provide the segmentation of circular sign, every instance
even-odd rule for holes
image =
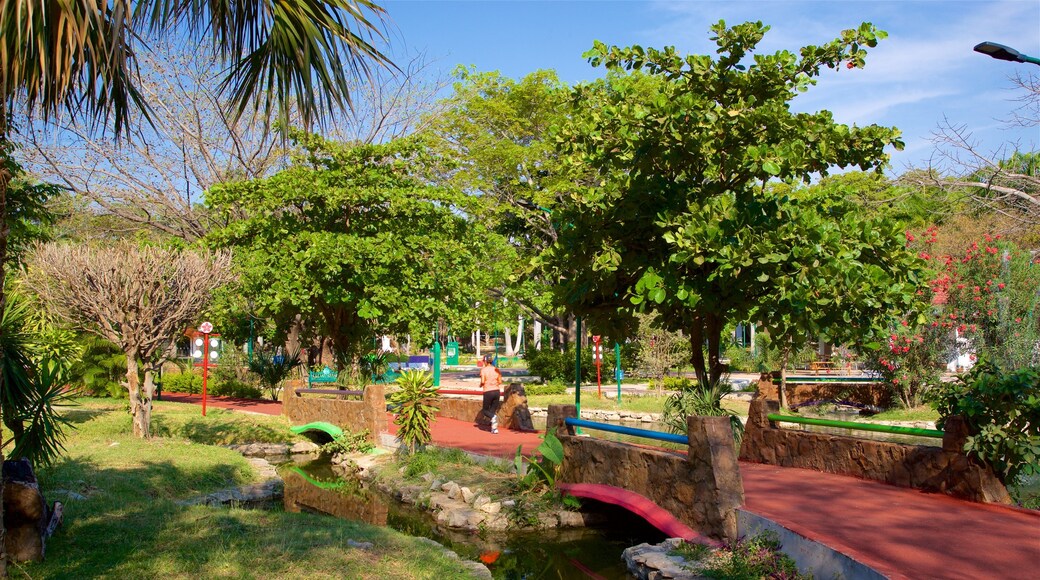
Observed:
[[[213,325],[208,321],[202,323],[199,328],[199,331],[205,334],[211,333],[213,329]]]

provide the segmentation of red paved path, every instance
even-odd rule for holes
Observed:
[[[850,556],[893,578],[924,579],[1040,579],[1040,512],[977,504],[866,480],[805,470],[740,463],[747,509]],[[457,447],[479,454],[512,458],[520,444],[528,455],[539,445],[539,434],[504,431],[496,436],[467,422],[441,418],[432,423],[433,440],[437,445]],[[231,408],[273,415],[280,414],[280,404],[211,396],[208,405],[217,408]],[[201,397],[169,393],[162,400],[200,403]]]

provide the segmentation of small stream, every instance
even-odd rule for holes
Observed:
[[[287,511],[316,513],[388,527],[412,536],[429,538],[444,545],[465,559],[484,562],[496,579],[557,579],[562,580],[596,578],[615,580],[630,578],[620,554],[624,549],[645,542],[657,543],[664,540],[664,535],[639,518],[622,509],[600,504],[587,507],[602,513],[606,526],[595,528],[577,528],[480,534],[443,528],[426,511],[402,503],[354,479],[341,479],[333,472],[327,458],[322,458],[300,466],[285,466],[280,470],[285,483],[284,507]]]

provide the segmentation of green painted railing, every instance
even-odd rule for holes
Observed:
[[[934,438],[944,438],[944,431],[940,430],[906,427],[835,420],[803,417],[775,414],[768,414],[767,417],[770,421],[783,422],[838,428],[869,431]]]
[[[787,381],[790,385],[791,383],[802,384],[831,383],[874,384],[884,382],[880,379],[875,377],[857,376],[827,375],[821,376],[792,375],[787,377]],[[773,378],[771,383],[778,384],[781,382],[781,378]]]

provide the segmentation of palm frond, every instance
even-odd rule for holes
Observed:
[[[306,126],[323,120],[331,110],[352,108],[351,81],[371,81],[371,66],[396,68],[374,43],[384,40],[385,11],[371,0],[137,0],[3,0],[0,11],[0,125],[16,100],[24,100],[27,114],[47,119],[62,111],[89,119],[97,126],[112,126],[116,135],[125,134],[137,110],[149,121],[149,107],[138,87],[137,53],[146,49],[143,38],[149,34],[176,34],[188,41],[210,41],[229,69],[222,86],[238,119],[251,106],[268,120],[275,111],[283,121],[294,106]]]
[[[276,111],[280,119],[286,120],[291,106],[297,109],[305,126],[320,122],[332,111],[352,108],[351,81],[371,81],[373,66],[397,68],[373,43],[386,40],[382,27],[386,19],[385,10],[370,0],[263,0],[256,2],[225,0],[155,0],[138,3],[135,18],[148,32],[183,31],[197,41],[211,40],[217,54],[231,66],[221,88],[227,94],[237,119],[251,107],[268,119]]]
[[[46,119],[65,109],[73,115],[81,114],[99,124],[108,125],[109,118],[117,135],[125,130],[130,112],[135,108],[147,114],[147,105],[134,83],[137,71],[132,44],[135,38],[128,1],[100,2],[96,0],[6,0],[0,4],[0,107],[8,108],[15,98],[23,98],[30,117],[37,111]]]

